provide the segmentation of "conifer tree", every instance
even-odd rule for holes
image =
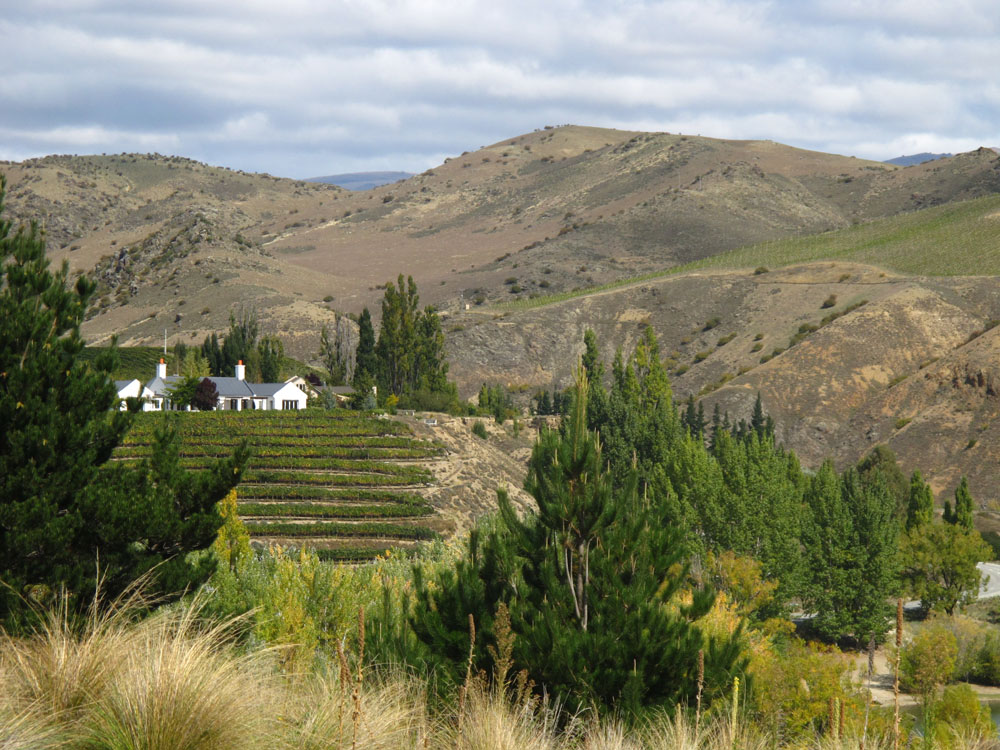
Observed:
[[[596,436],[586,428],[587,380],[581,367],[572,401],[572,412],[563,431],[545,431],[533,450],[526,487],[537,500],[538,512],[519,519],[504,491],[499,491],[501,531],[491,535],[481,551],[471,540],[469,553],[455,573],[445,573],[432,585],[419,588],[413,628],[432,651],[447,650],[462,664],[467,652],[467,613],[477,616],[476,629],[488,643],[492,635],[492,616],[501,600],[508,605],[515,634],[514,669],[524,668],[537,685],[572,709],[590,705],[628,713],[653,704],[671,710],[679,703],[691,701],[697,689],[698,653],[704,651],[705,702],[721,696],[745,666],[740,636],[709,640],[693,622],[711,608],[714,592],[694,587],[688,605],[677,600],[682,589],[690,585],[685,549],[677,529],[661,522],[653,500],[637,496],[634,473],[624,488],[616,486],[607,472]],[[474,669],[488,669],[477,644]]]
[[[135,467],[108,461],[127,430],[133,415],[117,410],[117,393],[109,377],[114,363],[114,346],[91,366],[79,358],[84,345],[78,329],[95,286],[83,276],[68,288],[68,267],[51,272],[38,226],[16,229],[0,216],[0,423],[0,581],[0,620],[15,625],[24,615],[24,597],[45,598],[66,590],[72,608],[84,610],[93,596],[99,575],[105,595],[112,598],[135,578],[159,564],[154,591],[175,592],[204,580],[211,568],[211,558],[189,559],[186,553],[209,546],[220,521],[214,504],[238,481],[247,451],[198,476],[179,469],[175,436],[165,433],[158,437],[152,458]],[[3,202],[3,181],[0,177],[0,210]]]

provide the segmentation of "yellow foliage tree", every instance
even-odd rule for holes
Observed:
[[[244,524],[238,515],[236,490],[232,489],[220,502],[219,509],[224,524],[220,528],[213,548],[221,564],[228,566],[229,570],[234,573],[242,569],[250,559],[251,553],[249,535]]]

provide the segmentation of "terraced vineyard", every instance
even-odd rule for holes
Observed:
[[[422,463],[440,456],[442,447],[415,438],[406,424],[350,411],[192,412],[172,416],[182,439],[180,458],[183,467],[205,469],[213,459],[227,455],[245,437],[254,452],[238,492],[240,512],[252,537],[263,543],[269,541],[295,546],[306,544],[326,559],[359,560],[372,557],[388,548],[403,548],[436,537],[434,509],[417,491],[432,482],[432,474]],[[119,460],[139,460],[151,455],[155,430],[162,425],[162,414],[140,414],[123,444],[114,453]]]

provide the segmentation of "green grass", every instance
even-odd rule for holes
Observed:
[[[837,260],[867,264],[906,274],[934,276],[1000,275],[1000,216],[992,216],[1000,211],[1000,194],[937,206],[861,224],[845,229],[747,246],[689,263],[579,290],[498,304],[494,308],[513,310],[537,308],[641,282],[704,269],[776,268],[794,264],[822,260]]]

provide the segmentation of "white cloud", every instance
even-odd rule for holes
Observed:
[[[569,122],[741,138],[767,138],[818,149],[887,159],[909,143],[951,151],[965,143],[1000,144],[1000,89],[994,78],[1000,67],[1000,7],[992,0],[561,0],[539,3],[522,0],[224,0],[163,0],[151,5],[122,0],[49,0],[17,4],[0,21],[6,51],[0,62],[0,153],[22,155],[81,150],[166,150],[240,168],[297,176],[359,168],[426,169],[442,157],[548,124]]]

